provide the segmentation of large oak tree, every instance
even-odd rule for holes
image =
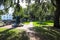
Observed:
[[[54,17],[54,27],[59,28],[60,28],[59,22],[60,10],[60,0],[51,0],[52,4],[56,7],[56,9]]]

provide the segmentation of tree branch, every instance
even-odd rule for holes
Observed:
[[[51,2],[56,8],[56,3],[55,5],[53,1],[55,0],[51,0]]]

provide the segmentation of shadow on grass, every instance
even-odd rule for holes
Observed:
[[[40,35],[42,39],[45,40],[60,40],[60,30],[54,28],[46,27],[33,27],[33,30],[32,28],[30,29],[38,33],[39,37]]]
[[[28,36],[27,36],[25,31],[19,30],[17,28],[17,30],[14,28],[10,28],[12,29],[3,30],[5,31],[0,32],[0,40],[29,40]]]

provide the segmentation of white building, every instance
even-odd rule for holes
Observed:
[[[13,20],[13,16],[14,8],[10,7],[8,13],[7,13],[3,15],[1,15],[1,20]]]
[[[1,19],[4,20],[13,20],[13,15],[11,14],[4,14],[6,15],[1,15]]]

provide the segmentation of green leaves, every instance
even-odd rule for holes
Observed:
[[[4,13],[2,12],[4,11],[0,10],[0,15]]]
[[[53,13],[55,9],[51,2],[47,0],[46,1],[45,3],[43,0],[39,3],[36,3],[31,5],[30,8],[30,12],[33,13],[31,14],[35,16],[36,19],[36,16],[39,20],[42,19],[42,20],[48,15],[53,15]],[[38,0],[35,1],[38,2]]]

